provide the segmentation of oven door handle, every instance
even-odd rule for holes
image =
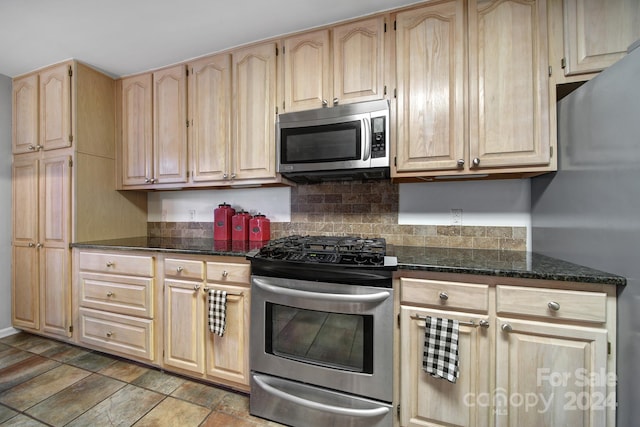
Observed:
[[[375,303],[383,301],[391,296],[391,292],[385,291],[369,294],[346,294],[326,293],[312,292],[287,288],[268,284],[261,280],[254,277],[253,281],[256,286],[264,290],[282,295],[319,300],[323,300],[353,303]]]
[[[380,407],[369,409],[360,409],[346,408],[313,401],[289,394],[272,386],[256,375],[254,375],[253,378],[257,385],[267,392],[272,394],[284,400],[309,408],[338,415],[363,418],[366,417],[376,417],[387,414],[389,412],[389,408],[385,407]]]

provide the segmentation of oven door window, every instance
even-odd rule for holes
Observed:
[[[373,373],[373,316],[367,315],[335,313],[302,309],[267,302],[266,323],[266,352],[277,356],[295,360],[306,363],[354,372]]]
[[[361,135],[362,120],[353,121],[336,124],[281,129],[281,163],[285,164],[296,163],[324,162],[357,160],[361,159],[362,153]]]

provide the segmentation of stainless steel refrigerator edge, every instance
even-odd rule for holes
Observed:
[[[558,102],[558,173],[532,178],[532,247],[534,251],[623,276],[628,280],[627,286],[619,290],[617,308],[618,312],[617,333],[617,425],[622,427],[636,425],[640,415],[640,370],[637,365],[640,358],[640,48],[631,49],[628,55]]]

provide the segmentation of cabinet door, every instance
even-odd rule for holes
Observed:
[[[464,84],[465,44],[463,0],[454,0],[400,13],[396,17],[396,33],[397,111],[397,140],[396,163],[398,172],[457,169],[459,160],[464,161],[465,131]]]
[[[228,177],[229,166],[229,145],[231,141],[231,59],[229,55],[216,55],[189,64],[190,75],[189,80],[190,123],[189,136],[192,176],[192,181],[196,182],[213,181],[220,181]]]
[[[199,373],[204,373],[204,326],[207,322],[204,309],[204,300],[201,295],[201,283],[195,282],[172,280],[165,280],[164,286],[165,304],[165,317],[164,332],[165,340],[164,361],[166,365]]]
[[[72,109],[71,100],[72,96],[71,89],[72,69],[71,65],[63,64],[52,68],[48,69],[40,73],[39,89],[40,103],[40,144],[44,150],[49,150],[67,147],[71,146],[72,140]]]
[[[38,131],[38,127],[39,123],[38,118],[39,113],[38,106],[38,74],[33,74],[13,81],[13,95],[12,99],[13,115],[12,131],[13,151],[14,154],[36,151],[39,144]]]
[[[38,251],[36,247],[38,240],[38,188],[39,162],[35,156],[15,157],[12,168],[12,220],[13,224],[12,265],[12,321],[14,326],[35,329],[39,329],[39,284]]]
[[[448,311],[432,310],[408,306],[401,306],[400,355],[400,426],[489,426],[489,405],[483,404],[489,390],[490,350],[490,341],[489,332],[493,325],[489,329],[464,325],[459,326],[459,363],[460,375],[455,384],[444,379],[434,378],[424,371],[422,365],[425,335],[425,322],[416,315],[438,317],[464,321],[474,320],[476,324],[487,317]]]
[[[470,0],[469,5],[469,60],[470,104],[469,144],[472,167],[481,168],[538,165],[549,164],[550,152],[547,20],[546,0]]]
[[[41,163],[40,202],[40,262],[40,284],[42,331],[65,337],[70,336],[69,328],[71,316],[71,301],[70,288],[71,284],[70,261],[70,252],[71,184],[70,157],[66,156],[44,157]]]
[[[153,138],[152,117],[153,113],[152,98],[152,73],[122,79],[122,181],[125,186],[148,184],[153,177]]]
[[[236,286],[222,285],[218,283],[207,283],[208,287],[213,289],[227,291],[226,316],[225,334],[221,337],[207,330],[206,367],[208,375],[214,378],[248,386],[249,382],[249,315],[250,289]]]
[[[174,67],[158,71],[153,73],[153,80],[154,130],[153,134],[154,146],[154,183],[158,184],[177,183],[187,183],[187,97],[186,68],[183,64]]]
[[[384,46],[385,25],[383,16],[338,26],[332,29],[333,73],[333,97],[341,104],[380,99],[384,98],[384,61],[385,57]]]
[[[640,38],[640,3],[636,0],[609,0],[605,2],[598,0],[564,0],[564,19],[565,61],[565,75],[570,75],[597,72],[611,65],[625,55],[629,45]]]
[[[236,51],[232,54],[234,106],[235,110],[234,137],[232,160],[231,179],[269,178],[275,177],[275,115],[276,93],[276,43],[265,43]]]
[[[283,43],[284,85],[284,100],[283,107],[286,112],[318,108],[332,102],[331,78],[329,33],[328,29],[303,34],[285,39]]]
[[[530,321],[498,318],[496,345],[496,384],[495,409],[497,426],[606,426],[606,409],[614,409],[615,401],[615,379],[607,375],[607,330],[567,325],[554,325]],[[607,388],[607,382],[613,383]]]

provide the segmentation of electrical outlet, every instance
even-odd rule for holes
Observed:
[[[451,225],[461,225],[462,223],[462,216],[463,210],[461,209],[451,209]]]
[[[194,209],[190,209],[189,212],[189,217],[190,221],[194,221],[196,216],[196,210]]]

